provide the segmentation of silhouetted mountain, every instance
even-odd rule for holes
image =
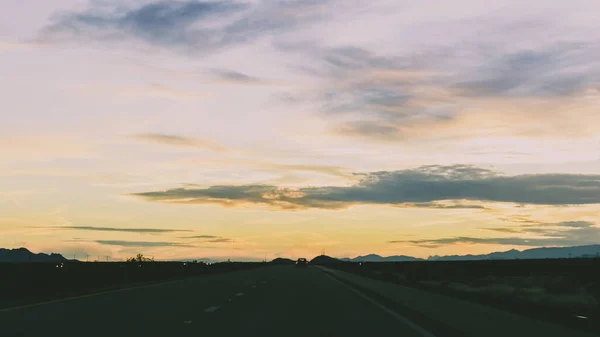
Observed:
[[[558,258],[577,258],[582,257],[586,258],[593,257],[600,257],[600,245],[590,245],[586,246],[560,247],[548,247],[528,249],[521,251],[513,249],[505,252],[496,252],[488,254],[476,255],[462,255],[440,256],[431,256],[426,260],[433,261],[464,260],[486,260],[509,259],[535,259]]]
[[[412,261],[423,261],[424,259],[401,255],[384,257],[380,256],[376,254],[368,254],[370,255],[360,256],[350,259],[349,258],[341,259],[342,261],[359,262],[391,262]]]
[[[31,252],[25,248],[10,249],[6,249],[0,248],[0,262],[64,262],[69,260],[65,258],[60,254],[52,253],[49,255],[44,253],[40,253],[36,254]]]
[[[522,251],[514,249],[502,252],[495,252],[487,254],[475,255],[458,255],[440,256],[436,255],[430,256],[426,259],[428,261],[472,260],[490,260],[513,259],[535,259],[558,258],[587,258],[600,257],[600,245],[589,245],[585,246],[561,247],[548,247],[527,249]],[[340,258],[339,261],[346,262],[391,262],[414,261],[426,261],[423,259],[404,255],[383,257],[376,254],[368,254],[370,255],[360,256],[353,258]]]
[[[277,258],[269,262],[272,264],[282,265],[295,264],[295,261],[291,260],[292,259],[282,258]]]
[[[343,261],[325,255],[321,255],[312,259],[309,263],[309,264],[318,265],[326,265],[331,264],[342,263]]]

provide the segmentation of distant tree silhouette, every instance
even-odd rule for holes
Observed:
[[[140,253],[138,253],[136,257],[127,258],[127,262],[154,262],[154,258],[148,258],[144,256]]]

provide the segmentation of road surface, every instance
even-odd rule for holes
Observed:
[[[296,336],[300,337],[319,336],[362,336],[399,336],[408,337],[428,335],[376,302],[334,279],[325,272],[315,267],[301,268],[293,266],[270,266],[253,270],[239,271],[125,290],[26,307],[0,311],[0,336],[98,336],[102,337],[131,336],[229,336],[241,337]]]

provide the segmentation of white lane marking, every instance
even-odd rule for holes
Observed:
[[[192,321],[184,321],[184,324],[188,324],[192,323]]]
[[[265,281],[260,281],[261,285],[262,284],[268,283]]]
[[[410,327],[419,333],[424,337],[436,337],[436,336],[414,323],[408,319],[389,309],[378,302],[352,287],[351,287],[344,283],[338,280],[331,276],[328,272],[324,272],[327,277],[336,282],[344,286],[358,295],[371,303],[394,317]]]
[[[217,306],[211,306],[204,310],[204,312],[209,313],[211,313],[216,311],[220,308]]]
[[[244,295],[244,293],[242,292],[238,292],[240,293],[237,293],[234,295],[239,297]]]
[[[253,284],[252,288],[256,288],[258,286],[254,285]]]
[[[581,319],[588,319],[588,317],[579,315],[574,316]]]

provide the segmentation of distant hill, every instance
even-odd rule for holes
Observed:
[[[558,258],[581,258],[600,257],[600,245],[588,245],[586,246],[560,247],[550,247],[534,248],[521,251],[513,249],[503,252],[496,252],[488,254],[476,255],[462,255],[440,256],[431,256],[426,260],[431,261],[467,260],[487,260],[510,259],[535,259]]]
[[[360,256],[350,259],[351,258],[342,259],[342,261],[359,262],[390,262],[413,261],[423,261],[424,259],[401,255],[384,257],[376,254],[368,254],[370,255]]]
[[[10,249],[6,249],[0,248],[0,262],[65,262],[70,260],[64,258],[61,254],[51,253],[50,255],[43,253],[31,253],[28,249],[24,248]]]
[[[332,264],[340,263],[344,262],[338,259],[334,258],[325,255],[321,255],[312,259],[309,263],[309,264],[316,265],[325,265]]]
[[[295,264],[295,261],[291,260],[292,259],[282,258],[277,258],[269,262],[272,264],[282,265],[286,265]]]

